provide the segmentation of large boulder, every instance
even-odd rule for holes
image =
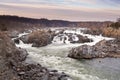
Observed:
[[[38,31],[33,31],[33,32],[27,35],[21,37],[20,40],[21,40],[25,43],[31,43],[32,45],[32,47],[40,47],[45,46],[51,43],[53,39],[54,35],[55,34],[51,31],[52,32],[43,30],[36,30]]]
[[[1,32],[0,33],[0,56],[4,57],[6,59],[12,58],[13,59],[17,59],[17,61],[20,61],[25,60],[25,59],[27,55],[27,51],[23,49],[19,48],[17,48],[12,40],[8,37],[7,33]]]
[[[75,36],[79,39],[77,40],[76,41],[71,38],[72,37],[68,38],[71,40],[71,43],[83,43],[88,42],[92,42],[93,40],[88,38],[87,36],[77,35]],[[73,36],[73,38],[74,38],[74,37]]]
[[[112,57],[120,57],[120,42],[119,42],[116,40],[111,40],[109,41],[103,40],[101,41],[95,45],[93,46],[84,45],[76,48],[74,48],[71,50],[70,51],[68,55],[69,57],[79,59],[88,59],[97,58]]]

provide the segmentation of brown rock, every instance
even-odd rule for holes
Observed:
[[[35,31],[29,34],[30,35],[22,36],[20,39],[25,43],[32,43],[32,47],[40,47],[45,46],[51,43],[53,39],[54,33],[51,32],[51,31],[37,30],[39,31]]]
[[[119,48],[120,44],[117,43],[119,42],[115,40],[107,41],[103,40],[101,41],[95,45],[93,46],[84,45],[76,48],[74,48],[71,50],[70,51],[68,57],[79,59],[85,58],[86,59],[97,58],[112,57],[120,57],[120,46]]]

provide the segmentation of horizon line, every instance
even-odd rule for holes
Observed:
[[[1,14],[0,15],[1,16],[5,16],[16,17],[23,18],[36,19],[40,20],[41,19],[54,20],[58,20],[71,22],[115,22],[117,21],[110,20],[95,20],[97,21],[93,20],[73,20],[61,19],[51,19],[43,17],[39,18],[33,17],[24,16],[14,15],[9,14],[11,15]],[[115,19],[117,20],[117,18]],[[118,18],[119,18],[119,17],[118,16]]]

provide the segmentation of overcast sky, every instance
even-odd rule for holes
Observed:
[[[43,18],[54,19],[58,19],[74,21],[104,21],[108,20],[115,21],[116,19],[116,18],[120,17],[120,0],[0,0],[0,15],[15,15],[27,17],[36,18]]]

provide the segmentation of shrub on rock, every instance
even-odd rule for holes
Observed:
[[[54,32],[53,32],[49,30],[50,31],[42,30],[36,30],[38,31],[33,31],[33,32],[27,35],[20,37],[20,41],[21,40],[25,43],[31,43],[33,47],[40,47],[45,46],[51,43],[53,39],[54,35]]]

